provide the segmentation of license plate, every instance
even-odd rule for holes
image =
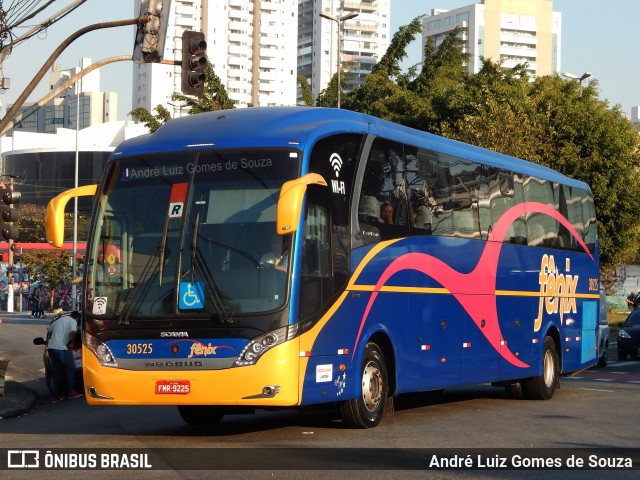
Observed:
[[[156,380],[155,393],[158,394],[190,394],[190,381],[186,380]]]

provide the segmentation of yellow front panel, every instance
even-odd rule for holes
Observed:
[[[241,405],[262,407],[277,406],[299,406],[299,340],[295,339],[278,346],[266,352],[255,365],[218,370],[189,370],[135,371],[100,366],[94,354],[83,346],[83,363],[85,390],[87,401],[90,405],[175,405],[182,404],[205,405]],[[190,384],[190,394],[156,394],[156,381],[188,380]],[[272,397],[261,397],[264,386],[276,386],[280,388],[279,393]],[[97,395],[109,397],[110,399],[95,398],[90,392],[91,387]]]

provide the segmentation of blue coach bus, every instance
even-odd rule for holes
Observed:
[[[545,167],[350,111],[317,108],[273,107],[221,111],[171,120],[154,133],[125,141],[113,153],[100,184],[61,193],[47,208],[48,240],[61,244],[64,206],[74,196],[95,194],[95,209],[87,249],[83,310],[83,368],[87,400],[90,405],[177,405],[183,420],[195,424],[212,424],[233,413],[329,404],[339,408],[345,425],[362,429],[377,425],[398,394],[489,382],[529,398],[551,399],[560,377],[596,364],[599,291],[598,243],[594,202],[588,185]]]

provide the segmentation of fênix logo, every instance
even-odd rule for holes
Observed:
[[[554,257],[555,256],[546,254],[542,257],[539,277],[540,293],[538,315],[534,322],[534,331],[538,331],[542,323],[543,311],[550,315],[555,314],[560,316],[560,322],[563,323],[564,315],[577,312],[576,297],[576,293],[579,276],[569,274],[570,268],[570,258],[565,259],[565,265],[564,272],[560,273]]]

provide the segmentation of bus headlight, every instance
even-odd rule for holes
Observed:
[[[109,347],[94,336],[85,331],[83,334],[83,344],[95,355],[98,360],[100,365],[110,367],[117,368],[118,366],[117,362]]]
[[[291,327],[283,327],[255,338],[248,343],[243,349],[234,363],[234,366],[246,366],[255,364],[260,357],[267,351],[272,348],[295,336],[294,332],[292,337]]]

